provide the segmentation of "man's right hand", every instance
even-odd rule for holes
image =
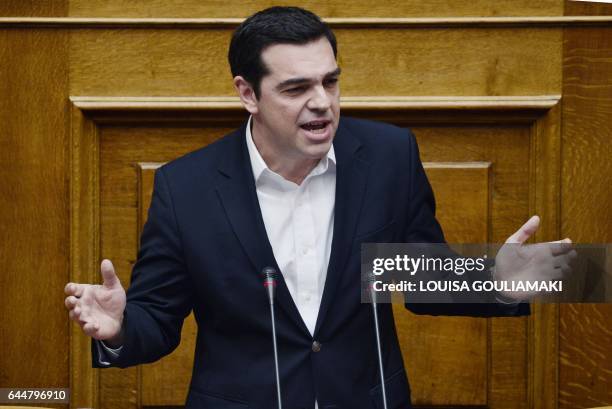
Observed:
[[[65,292],[68,297],[64,300],[69,313],[70,318],[79,324],[85,334],[99,340],[105,340],[108,346],[115,347],[123,344],[121,329],[126,302],[126,293],[117,276],[110,260],[103,260],[101,264],[101,272],[103,279],[103,285],[68,283],[65,288]]]

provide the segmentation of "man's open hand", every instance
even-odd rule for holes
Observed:
[[[117,276],[110,260],[103,260],[101,264],[101,272],[103,279],[103,285],[68,283],[65,288],[65,292],[68,297],[64,300],[69,313],[70,318],[79,324],[85,334],[99,340],[108,340],[110,345],[121,345],[121,329],[126,302],[126,293]]]
[[[507,239],[495,258],[494,279],[501,281],[523,281],[558,280],[571,271],[570,261],[577,256],[570,238],[558,241],[528,245],[524,244],[537,230],[540,220],[538,216],[533,216],[517,231]],[[508,292],[501,295],[517,301],[527,300],[538,294],[524,292],[516,293]]]

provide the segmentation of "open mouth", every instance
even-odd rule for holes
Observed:
[[[320,134],[324,133],[330,121],[326,120],[318,120],[314,121],[311,121],[300,125],[301,128],[309,132],[316,134]]]

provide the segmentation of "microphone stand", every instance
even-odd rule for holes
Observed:
[[[374,278],[371,274],[368,278],[368,281],[373,312],[375,328],[377,351],[379,368],[382,390],[383,405],[383,409],[387,409],[387,399],[383,365],[382,350],[380,336],[380,329],[378,317],[377,304],[377,296],[373,286],[374,282]]]
[[[264,286],[267,290],[270,308],[271,318],[272,333],[275,369],[278,409],[282,409],[281,391],[279,369],[279,364],[275,323],[274,303],[276,282],[276,272],[274,268],[270,267],[265,267],[262,272],[262,274],[264,281]]]

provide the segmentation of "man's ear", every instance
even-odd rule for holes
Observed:
[[[233,80],[234,86],[243,105],[248,112],[253,115],[258,113],[258,101],[253,88],[250,83],[241,76],[236,76]]]

